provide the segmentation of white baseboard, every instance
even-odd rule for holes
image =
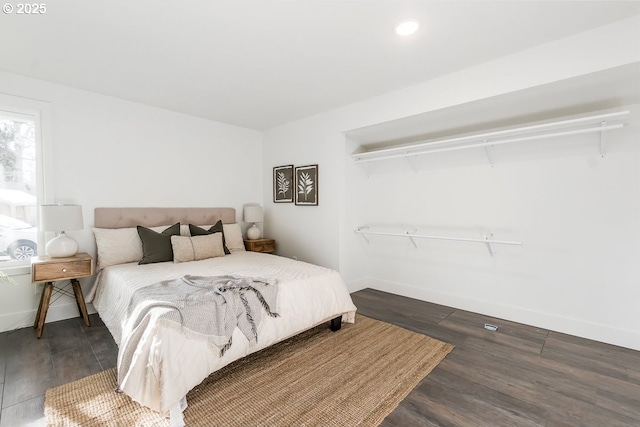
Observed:
[[[365,288],[370,287],[370,280],[366,279],[356,279],[358,280],[351,281],[347,283],[347,287],[350,293],[356,292]]]
[[[369,288],[420,300],[431,302],[486,315],[572,335],[640,351],[640,331],[618,328],[585,320],[566,317],[558,314],[536,311],[520,307],[498,304],[490,301],[471,298],[393,282],[369,278],[371,279],[360,279],[350,283],[356,283],[359,289]],[[349,285],[350,292],[356,292],[351,287]]]
[[[10,331],[21,328],[28,327],[33,327],[34,322],[37,311],[37,308],[20,312],[16,312],[4,315],[0,315],[0,332]],[[78,308],[74,300],[66,303],[50,305],[47,312],[46,323],[73,318],[79,316]],[[92,304],[87,304],[87,312],[90,314],[97,313]]]

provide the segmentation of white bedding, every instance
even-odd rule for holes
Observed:
[[[126,338],[128,304],[136,289],[165,280],[178,278],[184,275],[216,276],[221,275],[237,275],[277,280],[279,285],[277,308],[280,318],[265,317],[258,330],[259,338],[257,343],[249,342],[237,328],[233,334],[233,344],[221,359],[218,351],[212,351],[206,339],[193,332],[186,333],[160,318],[165,309],[154,309],[153,321],[148,326],[137,350],[130,370],[119,387],[134,400],[165,415],[180,402],[187,392],[197,385],[211,373],[238,359],[343,314],[343,321],[353,323],[356,308],[340,275],[333,270],[273,255],[251,252],[239,252],[221,257],[176,264],[170,262],[141,265],[134,263],[111,266],[101,271],[87,299],[92,302],[118,345]]]

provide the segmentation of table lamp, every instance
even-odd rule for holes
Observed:
[[[263,222],[263,211],[262,207],[258,206],[245,206],[243,212],[243,220],[248,223],[252,223],[252,225],[247,231],[247,238],[250,240],[255,240],[261,238],[261,230],[255,224],[259,222]]]
[[[69,257],[75,255],[78,251],[79,245],[74,239],[66,235],[64,231],[73,230],[79,230],[84,228],[83,222],[82,209],[81,205],[61,204],[40,205],[39,220],[41,231],[48,231],[59,232],[58,236],[53,239],[46,244],[46,254],[51,257]]]

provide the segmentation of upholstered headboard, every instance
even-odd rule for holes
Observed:
[[[132,208],[95,208],[94,217],[96,228],[125,228],[134,227],[140,225],[147,227],[152,227],[173,224],[179,222],[183,224],[215,224],[219,219],[225,224],[236,223],[236,214],[234,208],[161,208],[157,207],[149,208],[144,208],[134,207]]]

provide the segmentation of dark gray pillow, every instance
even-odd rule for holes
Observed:
[[[180,235],[180,223],[177,223],[159,233],[143,226],[137,226],[137,230],[142,242],[143,252],[143,257],[139,264],[148,264],[153,263],[173,261],[173,251],[171,241],[171,235]]]
[[[189,227],[191,236],[207,235],[219,232],[222,233],[222,241],[225,254],[229,254],[231,253],[227,247],[224,235],[223,225],[221,219],[219,221],[207,230],[189,223]]]

